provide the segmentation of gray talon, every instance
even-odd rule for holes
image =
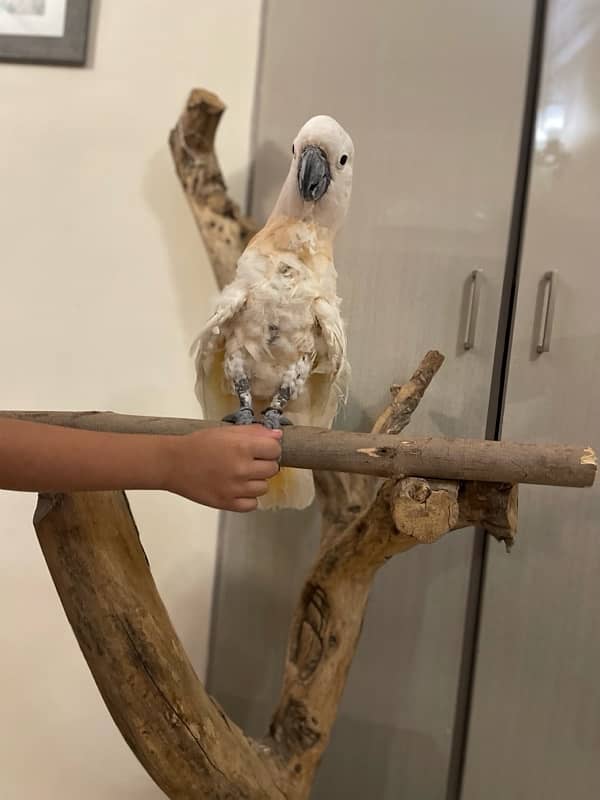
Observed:
[[[281,411],[275,408],[267,408],[262,414],[259,421],[267,428],[272,429],[279,429],[282,427],[292,425],[292,423],[288,418],[283,415]]]
[[[237,425],[249,425],[257,422],[257,421],[251,408],[244,407],[233,413],[226,415],[223,419],[223,421]]]

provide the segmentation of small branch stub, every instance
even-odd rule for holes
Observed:
[[[459,487],[456,482],[450,483],[430,482],[421,478],[406,478],[395,484],[391,505],[393,520],[399,532],[411,536],[421,543],[432,543],[457,525],[459,515],[458,492]]]

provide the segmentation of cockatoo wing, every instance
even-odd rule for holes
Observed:
[[[320,296],[314,303],[314,316],[321,333],[325,351],[317,353],[309,383],[311,407],[311,419],[309,424],[319,427],[331,427],[339,406],[346,399],[349,379],[349,366],[346,354],[346,336],[339,309],[339,300],[329,300]]]
[[[221,293],[217,307],[192,346],[195,357],[196,378],[195,391],[206,418],[219,420],[236,408],[238,404],[225,383],[225,377],[223,368],[225,339],[223,330],[225,326],[235,322],[235,317],[243,308],[247,299],[247,286],[240,281],[234,280]]]

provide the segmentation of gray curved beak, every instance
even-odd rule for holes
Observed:
[[[318,201],[326,192],[331,180],[331,175],[328,160],[326,155],[322,149],[313,145],[308,145],[303,150],[300,157],[298,171],[298,185],[300,193],[305,201]]]

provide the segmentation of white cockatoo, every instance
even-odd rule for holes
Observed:
[[[351,192],[354,150],[351,138],[333,118],[321,115],[311,118],[301,129],[293,142],[291,166],[275,206],[264,228],[254,236],[238,261],[235,279],[221,292],[214,312],[196,341],[196,392],[207,418],[222,418],[237,425],[259,422],[272,428],[291,423],[331,428],[339,403],[345,395],[348,375],[345,334],[336,287],[337,274],[333,262],[333,243],[348,210]],[[259,500],[259,508],[303,508],[311,503],[314,496],[312,471],[284,468],[269,483],[269,492]],[[254,408],[263,412],[255,418]]]

